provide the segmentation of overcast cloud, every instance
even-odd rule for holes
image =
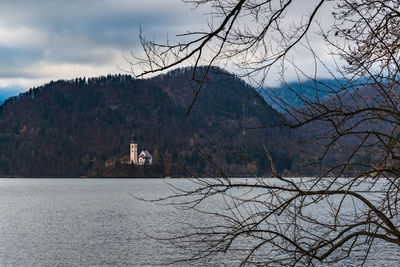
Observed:
[[[139,50],[138,41],[139,26],[151,36],[155,38],[168,32],[182,31],[182,24],[188,27],[201,21],[202,14],[191,10],[179,0],[83,0],[37,0],[33,1],[23,0],[1,0],[0,5],[0,88],[20,88],[27,89],[53,79],[65,79],[86,76],[97,76],[112,73],[121,72],[120,68],[125,69],[128,65],[124,58],[132,51]]]
[[[25,0],[0,0],[0,88],[20,88],[25,90],[52,80],[104,75],[111,73],[117,73],[130,66],[123,57],[129,55],[131,51],[139,51],[138,36],[140,24],[147,37],[159,39],[165,37],[167,33],[173,35],[195,29],[207,28],[205,10],[193,10],[179,0],[38,0],[33,1]]]

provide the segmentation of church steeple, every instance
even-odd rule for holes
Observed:
[[[134,132],[132,132],[131,139],[130,143],[136,143],[135,138]]]
[[[137,165],[138,163],[137,148],[137,144],[134,137],[134,133],[132,133],[130,144],[130,164],[133,164]]]

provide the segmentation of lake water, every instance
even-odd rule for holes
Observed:
[[[170,191],[169,186],[159,179],[0,179],[0,266],[132,266],[161,265],[176,258],[182,252],[171,246],[166,245],[147,237],[147,233],[161,235],[165,232],[179,232],[180,227],[177,222],[195,222],[200,224],[207,219],[194,212],[176,210],[170,206],[163,206],[137,200],[132,195],[141,196],[150,199],[168,195]],[[400,266],[400,252],[397,247],[383,248],[373,252],[372,259],[366,266]],[[227,255],[222,255],[208,262],[195,264],[207,266],[227,266],[238,264]],[[188,266],[194,263],[182,263]],[[351,258],[347,263],[351,265]],[[174,181],[180,183],[185,181]]]

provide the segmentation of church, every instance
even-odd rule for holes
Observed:
[[[139,165],[151,165],[153,159],[151,154],[146,150],[143,150],[138,156],[138,146],[134,138],[134,136],[132,133],[132,138],[130,142],[130,164]]]

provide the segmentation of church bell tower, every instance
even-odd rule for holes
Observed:
[[[130,142],[130,164],[132,164],[137,165],[138,163],[137,146],[137,144],[134,138],[134,134],[132,134],[132,138]]]

